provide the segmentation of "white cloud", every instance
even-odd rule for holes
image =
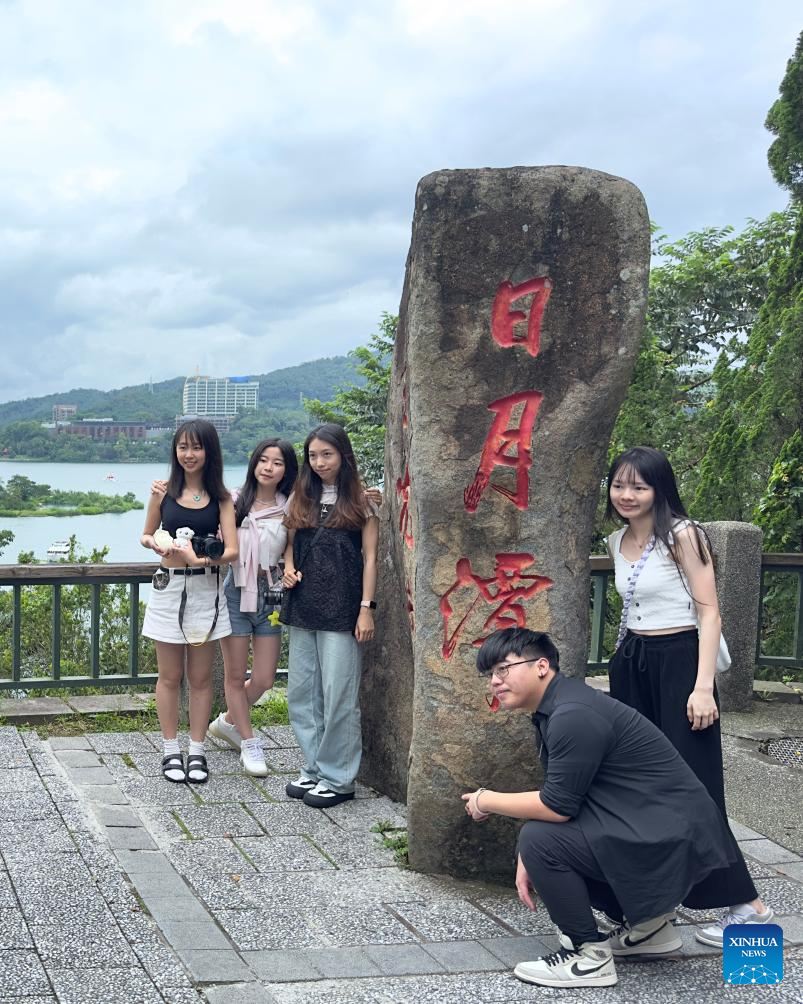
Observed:
[[[185,373],[198,364],[208,372],[256,372],[346,350],[368,337],[383,309],[396,310],[403,276],[415,186],[421,176],[437,168],[549,163],[581,164],[624,175],[642,187],[654,218],[670,233],[762,215],[785,202],[766,170],[763,122],[797,38],[799,11],[791,0],[734,12],[724,0],[659,7],[644,0],[463,0],[368,0],[354,5],[322,0],[145,0],[132,5],[94,0],[20,0],[0,5],[0,334],[4,350],[0,400],[83,386],[110,387]]]

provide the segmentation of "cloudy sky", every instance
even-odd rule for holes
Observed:
[[[74,0],[0,0],[0,331],[4,364],[0,369],[0,402],[82,386],[108,388],[200,371],[216,375],[265,371],[349,349],[366,340],[381,312],[398,308],[416,181],[439,168],[552,164],[579,164],[626,176],[643,190],[653,219],[670,234],[762,216],[786,203],[767,171],[764,121],[801,28],[798,0],[764,0],[762,4],[642,0]]]

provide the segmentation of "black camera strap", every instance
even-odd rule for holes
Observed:
[[[185,574],[179,609],[178,618],[179,626],[186,643],[191,646],[195,647],[199,647],[206,644],[214,630],[218,619],[219,611],[220,587],[219,577],[220,575],[220,567],[216,564],[215,568],[216,584],[216,591],[213,621],[204,639],[199,642],[190,642],[183,629],[183,622],[187,599],[187,579],[190,577]]]
[[[326,527],[322,525],[319,526],[308,547],[298,564],[296,566],[296,571],[300,570],[304,562],[307,558]]]

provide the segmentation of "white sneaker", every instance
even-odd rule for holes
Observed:
[[[225,720],[225,711],[209,724],[207,732],[212,736],[227,743],[233,748],[239,751],[241,750],[243,739],[236,726]]]
[[[260,740],[255,738],[243,740],[240,755],[240,761],[245,772],[251,776],[264,777],[268,775],[268,769]]]
[[[770,923],[774,916],[772,909],[768,907],[764,913],[758,913],[746,904],[733,907],[725,912],[719,921],[713,924],[695,929],[695,937],[699,942],[716,947],[722,947],[725,927],[736,924],[763,924]]]
[[[610,935],[611,950],[614,956],[647,955],[663,955],[678,951],[682,945],[682,940],[672,925],[669,915],[661,915],[633,926],[626,923],[616,928]]]
[[[616,984],[618,979],[609,941],[587,942],[576,948],[562,948],[555,952],[532,961],[518,964],[514,970],[514,975],[523,981],[537,985],[559,987],[610,986]]]

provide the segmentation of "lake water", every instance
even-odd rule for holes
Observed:
[[[105,546],[110,548],[107,562],[145,562],[156,559],[153,552],[142,548],[139,542],[144,522],[145,510],[133,510],[125,513],[68,517],[35,517],[0,519],[0,529],[12,530],[15,539],[0,557],[0,564],[15,564],[20,551],[33,551],[37,558],[46,560],[48,547],[56,541],[65,540],[74,533],[85,552]],[[132,493],[146,505],[152,480],[167,477],[167,464],[144,464],[0,462],[0,480],[6,482],[15,475],[23,475],[38,483],[46,483],[55,489],[99,492],[110,495]],[[240,486],[245,475],[245,465],[226,467],[225,475],[228,488]]]

